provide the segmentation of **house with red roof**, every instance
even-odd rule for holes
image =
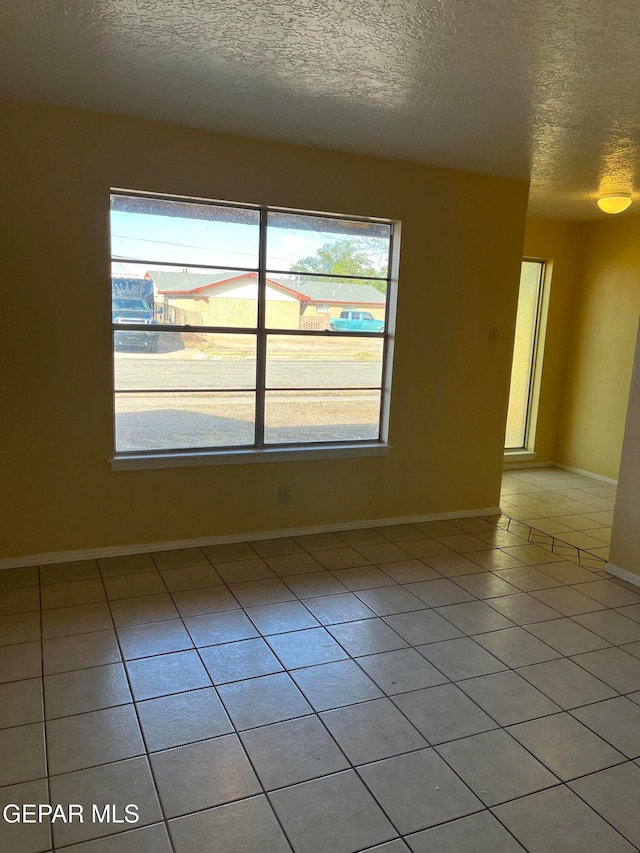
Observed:
[[[255,326],[258,290],[258,276],[257,272],[219,271],[212,273],[180,271],[149,270],[146,275],[153,285],[155,306],[163,306],[165,323],[186,323],[193,325],[246,328]],[[376,319],[384,319],[386,296],[369,283],[355,281],[345,282],[293,274],[289,277],[266,277],[266,318],[268,327],[287,329],[329,328],[330,318],[338,316],[341,311],[363,309],[370,311]]]

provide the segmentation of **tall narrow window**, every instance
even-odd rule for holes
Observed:
[[[274,209],[265,207],[151,197],[130,193],[113,193],[111,200],[112,273],[111,285],[115,388],[115,450],[118,455],[243,450],[384,442],[388,409],[389,373],[392,222]]]
[[[531,400],[539,325],[540,307],[545,264],[540,261],[524,260],[522,264],[520,282],[513,356],[505,444],[505,450],[526,449],[530,420]]]

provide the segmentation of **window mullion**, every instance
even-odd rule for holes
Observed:
[[[266,353],[267,349],[266,332],[266,274],[267,252],[267,208],[260,208],[259,260],[258,289],[256,374],[255,445],[260,448],[264,447],[265,417]]]

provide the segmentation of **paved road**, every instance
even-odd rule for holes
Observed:
[[[156,390],[210,388],[249,388],[255,386],[255,363],[249,359],[217,359],[206,357],[184,359],[179,352],[173,357],[168,352],[160,355],[123,353],[116,356],[116,382],[118,390],[142,390],[150,388]],[[267,385],[273,387],[307,388],[312,387],[371,387],[380,386],[380,364],[368,361],[292,360],[273,360],[268,366]]]

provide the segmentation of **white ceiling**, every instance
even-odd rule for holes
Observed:
[[[640,2],[636,0],[4,0],[0,6],[0,96],[86,108],[323,147],[395,157],[504,176],[531,177],[531,215],[583,219],[601,216],[593,201],[600,192],[635,190],[640,138]]]

